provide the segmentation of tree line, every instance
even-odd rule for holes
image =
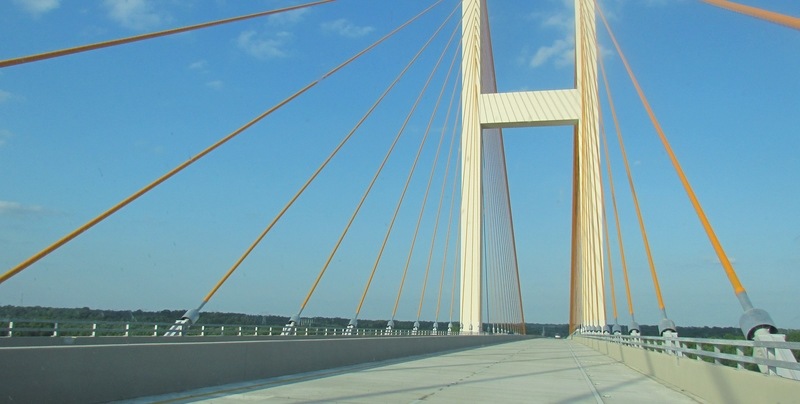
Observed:
[[[11,319],[24,320],[64,320],[143,323],[172,323],[183,316],[186,310],[174,310],[146,311],[140,309],[134,310],[112,310],[92,309],[87,307],[77,308],[62,308],[35,306],[19,306],[7,305],[0,307],[0,320],[5,321]],[[289,321],[289,317],[269,314],[260,315],[219,312],[203,312],[197,324],[277,326],[285,325]],[[722,339],[744,339],[739,327],[704,327],[688,326],[678,328],[679,335],[683,337]],[[553,337],[557,334],[563,337],[569,334],[568,324],[550,324],[526,323],[526,334],[535,336]],[[345,328],[349,323],[349,319],[337,317],[312,317],[302,319],[300,326]],[[388,321],[383,319],[377,320],[358,320],[358,328],[384,329]],[[642,335],[658,336],[658,327],[654,325],[641,325]],[[800,341],[800,330],[781,330],[787,337],[787,341]],[[411,329],[414,321],[395,321],[395,329]],[[434,324],[429,321],[420,321],[420,327],[424,330],[430,330]],[[439,322],[439,330],[447,330],[447,322]]]

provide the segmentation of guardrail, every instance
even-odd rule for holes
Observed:
[[[800,355],[800,343],[796,342],[774,341],[757,341],[672,337],[659,337],[595,334],[580,334],[581,337],[600,340],[643,349],[712,363],[725,366],[734,367],[769,374],[776,374],[789,378],[800,380],[800,365],[796,360]],[[781,350],[790,351],[795,360],[782,360],[780,355],[775,354]]]
[[[457,335],[457,332],[402,329],[377,329],[361,328],[300,326],[289,329],[282,325],[248,325],[208,324],[182,325],[176,330],[175,323],[135,322],[107,322],[72,320],[9,319],[0,321],[0,337],[109,337],[160,336],[171,331],[176,336],[325,336],[416,336],[439,335]]]

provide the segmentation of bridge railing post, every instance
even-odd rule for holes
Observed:
[[[736,347],[736,352],[738,356],[744,356],[744,351],[743,347],[739,346]],[[737,368],[740,369],[744,369],[744,365],[740,362],[737,362]]]

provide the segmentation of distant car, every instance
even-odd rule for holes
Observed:
[[[554,338],[556,339],[560,339],[562,338],[560,334],[555,334]]]

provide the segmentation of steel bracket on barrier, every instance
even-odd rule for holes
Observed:
[[[791,349],[781,348],[753,347],[753,357],[758,358],[776,360],[792,363],[798,363]],[[800,380],[800,371],[763,365],[758,365],[761,372],[767,374],[772,374],[795,380]],[[753,340],[761,342],[786,342],[786,335],[771,333],[769,329],[762,328],[755,331]]]
[[[288,323],[283,327],[281,335],[283,336],[287,336],[296,335],[296,329],[299,322],[299,315],[295,315],[290,318],[290,319]]]

